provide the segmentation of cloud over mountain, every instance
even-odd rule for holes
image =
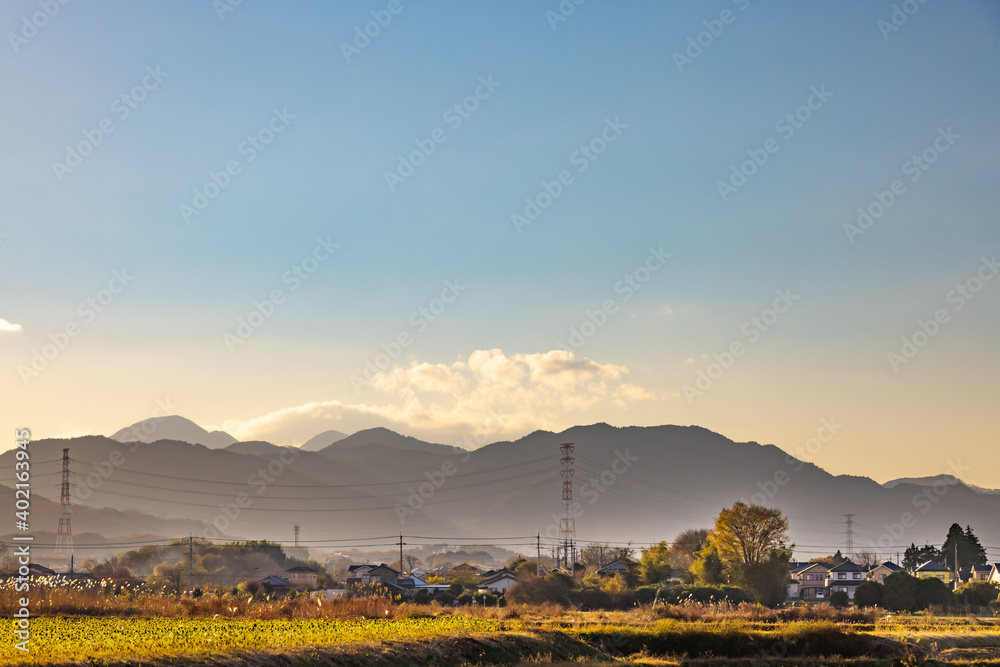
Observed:
[[[396,366],[377,373],[367,385],[377,394],[371,401],[351,403],[337,400],[319,401],[283,408],[246,420],[227,420],[221,427],[242,440],[260,439],[287,444],[297,444],[321,430],[333,428],[348,432],[387,422],[432,439],[449,440],[480,433],[498,437],[517,435],[539,428],[551,429],[572,423],[587,411],[604,404],[626,410],[632,402],[653,400],[657,397],[642,387],[623,381],[630,371],[624,366],[599,362],[561,350],[536,353],[506,355],[501,349],[475,350],[466,358],[460,357],[450,364],[413,361],[409,366]]]

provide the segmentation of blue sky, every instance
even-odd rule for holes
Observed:
[[[40,4],[19,0],[3,5],[0,74],[4,81],[0,266],[2,281],[0,352],[9,375],[1,391],[7,428],[30,426],[39,436],[110,432],[151,415],[158,400],[169,399],[182,415],[241,436],[295,444],[328,427],[349,431],[375,424],[449,443],[480,432],[497,438],[597,421],[618,424],[697,423],[739,440],[759,440],[792,450],[814,434],[824,416],[841,419],[845,429],[812,458],[832,471],[888,477],[941,472],[952,455],[1000,465],[990,414],[995,402],[1000,281],[988,282],[959,312],[946,296],[1000,249],[996,217],[1000,104],[1000,9],[990,2],[925,3],[890,33],[894,3],[611,3],[588,0],[552,29],[559,2],[461,3],[408,2],[349,62],[341,46],[391,3],[244,2],[221,17],[210,0],[171,3],[69,2],[15,50],[11,40]],[[748,339],[741,327],[789,287],[800,298],[699,396],[684,393],[720,352]],[[894,369],[886,356],[940,308],[950,318],[911,361]],[[905,188],[881,218],[851,243],[843,228],[898,178]],[[384,175],[439,127],[447,139],[392,191]],[[566,169],[574,180],[532,224],[517,230],[511,219]],[[241,171],[187,224],[179,209],[231,160]],[[276,288],[285,298],[245,342],[228,346],[223,338]],[[115,127],[61,182],[52,166],[107,118]],[[717,185],[771,138],[779,148],[724,202]],[[627,301],[614,285],[646,263],[652,246],[672,255]],[[281,277],[312,254],[319,237],[340,245],[296,290]],[[617,308],[583,345],[561,353],[556,347],[609,298]],[[413,340],[359,391],[351,380],[400,333]],[[77,311],[123,268],[132,279],[91,322]],[[468,287],[423,331],[409,317],[439,298],[447,280]],[[269,124],[275,109],[293,116],[251,162],[238,147]],[[949,129],[957,137],[914,182],[902,168]],[[581,173],[573,153],[600,136],[609,119],[626,126]],[[22,369],[74,321],[81,331],[35,375]],[[124,119],[113,105],[147,77],[148,67],[166,73]],[[775,123],[807,103],[816,88],[831,93],[789,137]],[[482,78],[498,84],[456,128],[444,113],[475,93]],[[700,35],[707,47],[679,72],[674,56]],[[988,464],[969,475],[972,482],[1000,487]],[[507,415],[499,427],[487,418],[492,410]]]

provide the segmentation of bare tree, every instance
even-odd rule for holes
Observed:
[[[694,562],[697,553],[708,540],[709,528],[686,529],[676,536],[671,547],[669,562],[670,566],[676,570],[688,571]]]
[[[581,550],[581,562],[585,565],[600,568],[614,560],[617,556],[617,549],[613,548],[608,543],[593,543]]]
[[[855,551],[852,559],[856,564],[867,567],[874,567],[878,565],[882,562],[878,554],[873,549],[864,549]]]

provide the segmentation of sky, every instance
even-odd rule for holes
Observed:
[[[967,482],[1000,489],[1000,457],[994,415],[1000,390],[997,187],[1000,163],[1000,6],[991,2],[578,2],[443,3],[390,0],[351,3],[200,0],[145,2],[11,0],[0,9],[0,77],[7,95],[0,109],[0,348],[3,433],[29,427],[35,438],[110,433],[147,417],[177,414],[242,438],[297,445],[327,428],[350,432],[374,426],[463,447],[599,421],[617,425],[698,424],[738,441],[771,443],[834,472],[884,480],[964,469]]]

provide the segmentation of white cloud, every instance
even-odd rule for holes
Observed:
[[[413,362],[409,366],[386,369],[373,378],[370,386],[386,400],[376,402],[349,404],[334,399],[285,408],[247,420],[229,420],[220,427],[241,439],[262,439],[281,444],[298,444],[323,430],[334,429],[349,432],[379,424],[450,444],[463,435],[487,434],[498,439],[541,428],[559,429],[593,417],[593,410],[603,405],[625,407],[631,402],[656,399],[654,395],[636,385],[623,382],[629,369],[615,364],[604,364],[564,351],[506,355],[501,349],[475,350],[466,360],[461,357],[451,364]]]
[[[21,325],[12,323],[0,317],[0,332],[18,332],[22,330]]]

